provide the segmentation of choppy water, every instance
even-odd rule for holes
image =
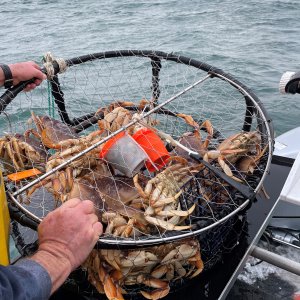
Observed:
[[[1,24],[0,39],[0,62],[9,63],[26,60],[40,61],[41,57],[45,52],[50,51],[59,57],[69,58],[89,53],[121,49],[153,49],[185,55],[208,63],[232,74],[254,91],[264,104],[274,123],[277,135],[300,125],[299,115],[300,111],[300,96],[281,96],[278,91],[278,83],[282,73],[287,70],[300,70],[300,42],[299,38],[300,26],[299,16],[300,12],[300,2],[296,0],[250,0],[246,1],[236,0],[214,0],[210,1],[198,0],[158,0],[148,1],[104,0],[100,1],[90,0],[1,0],[0,11]],[[20,118],[27,119],[29,115],[23,114]],[[6,127],[0,124],[0,128]]]
[[[2,25],[0,36],[0,61],[7,63],[31,59],[38,61],[46,51],[50,51],[58,56],[68,58],[93,52],[121,49],[152,49],[173,52],[201,60],[231,73],[255,92],[262,101],[274,122],[277,135],[300,124],[299,113],[300,96],[281,96],[278,91],[278,82],[282,73],[287,70],[299,70],[300,45],[299,36],[300,24],[299,20],[300,4],[298,0],[291,1],[285,0],[245,1],[234,0],[230,1],[190,1],[166,0],[144,1],[108,1],[80,0],[66,1],[26,0],[12,1],[2,0],[0,14]]]

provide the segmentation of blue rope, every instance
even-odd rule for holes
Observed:
[[[48,115],[53,118],[55,117],[55,111],[54,98],[52,94],[52,88],[49,80],[47,80],[47,85],[48,101]],[[43,56],[41,60],[42,60],[42,63],[45,62],[45,56]]]

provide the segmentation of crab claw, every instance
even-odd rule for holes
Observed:
[[[162,277],[166,274],[168,270],[168,266],[166,265],[159,265],[151,272],[151,276],[158,279]]]
[[[195,255],[196,254],[198,249],[192,245],[188,244],[183,244],[177,247],[166,255],[161,262],[161,264],[167,264],[182,260],[187,259]]]
[[[153,291],[149,292],[144,291],[140,291],[143,296],[147,299],[155,300],[160,299],[168,295],[170,290],[170,288],[169,286],[163,289],[157,289]]]
[[[192,257],[187,260],[191,263],[191,264],[196,266],[197,270],[189,277],[192,278],[193,278],[200,274],[203,270],[204,269],[204,265],[202,260],[201,257],[199,249],[196,254]]]
[[[118,288],[114,283],[110,276],[109,275],[102,266],[101,263],[99,264],[98,275],[103,285],[105,294],[109,300],[125,300],[120,292],[118,292]]]
[[[213,135],[213,127],[210,121],[208,120],[204,121],[200,126],[200,130],[202,127],[206,128],[207,134],[208,132],[205,142],[203,144],[203,148],[207,148]]]
[[[186,211],[178,210],[168,210],[158,212],[158,215],[161,216],[165,216],[169,217],[176,216],[185,217],[190,215],[194,210],[196,206],[196,204],[194,204],[191,208]]]
[[[192,117],[192,116],[180,113],[178,114],[177,115],[177,116],[184,119],[187,124],[193,127],[198,131],[200,126],[199,125]]]

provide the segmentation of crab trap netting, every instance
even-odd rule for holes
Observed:
[[[236,221],[238,215],[245,211],[261,188],[270,164],[273,139],[273,132],[269,120],[259,99],[241,83],[221,70],[196,60],[177,55],[150,51],[112,51],[63,60],[53,60],[47,55],[45,66],[49,81],[30,93],[19,94],[16,88],[6,92],[1,98],[0,126],[4,136],[0,139],[0,155],[13,216],[23,225],[34,228],[47,213],[71,198],[89,199],[93,201],[99,218],[104,226],[104,233],[84,265],[90,281],[99,292],[105,292],[109,298],[115,297],[122,298],[122,293],[140,290],[145,297],[156,299],[168,294],[170,287],[185,279],[191,278],[212,267],[223,249],[223,244]],[[21,233],[26,238],[26,229],[19,225]]]

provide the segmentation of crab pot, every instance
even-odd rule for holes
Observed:
[[[13,234],[21,255],[28,255],[35,248],[30,246],[37,238],[36,229],[41,219],[59,206],[61,198],[66,200],[75,187],[80,187],[78,196],[90,192],[102,205],[95,206],[108,212],[118,212],[127,223],[137,216],[127,208],[139,208],[141,217],[146,217],[147,197],[142,196],[131,177],[137,173],[144,195],[147,183],[179,161],[169,161],[169,157],[176,156],[187,161],[183,168],[196,164],[185,152],[160,142],[149,135],[142,135],[144,142],[137,150],[128,149],[128,142],[116,146],[114,137],[121,132],[129,136],[135,132],[135,126],[158,129],[202,156],[210,151],[218,151],[220,145],[230,137],[239,133],[258,132],[261,139],[258,146],[267,150],[258,162],[254,159],[257,149],[250,149],[249,157],[254,164],[254,172],[240,171],[235,162],[226,161],[234,176],[257,192],[270,168],[273,143],[273,131],[272,124],[261,102],[253,92],[231,75],[222,70],[195,59],[164,52],[143,50],[122,50],[95,53],[64,60],[68,68],[63,75],[59,70],[58,60],[53,59],[56,76],[49,80],[49,85],[25,94],[20,92],[21,88],[14,87],[0,96],[0,131],[10,133],[0,138],[0,159],[7,174],[38,168],[43,174],[36,179],[36,175],[17,181],[10,181],[5,178],[6,190],[11,194],[11,217],[18,221],[14,226]],[[123,237],[115,232],[115,228],[101,236],[96,246],[92,259],[96,257],[95,251],[100,251],[102,259],[106,259],[102,249],[116,251],[116,257],[124,259],[132,255],[133,272],[138,272],[144,276],[137,279],[136,274],[129,274],[124,288],[127,292],[125,298],[141,297],[140,291],[150,292],[154,290],[144,284],[153,271],[164,273],[157,267],[165,265],[164,257],[178,248],[182,251],[178,256],[187,255],[188,263],[176,260],[160,278],[168,282],[172,292],[206,276],[207,272],[212,272],[225,253],[240,240],[247,208],[252,203],[204,166],[203,169],[194,168],[189,174],[177,170],[178,181],[166,195],[171,198],[180,194],[169,210],[181,210],[176,226],[183,226],[174,230],[170,227],[147,222],[145,231]],[[64,286],[84,296],[106,299],[91,283],[96,274],[83,271],[88,268],[85,263],[84,268],[76,270]],[[50,116],[56,121],[48,123],[45,130],[36,135],[32,135],[37,126],[27,122],[32,112],[45,121]],[[48,141],[52,137],[63,138],[60,129],[71,134],[62,150],[58,141]],[[173,218],[172,212],[165,210],[165,214],[152,213],[153,219],[161,217],[166,223]],[[35,191],[30,198],[26,198],[32,187],[44,180],[45,176],[51,180]],[[193,251],[200,246],[200,256],[196,253],[191,257],[185,252],[190,246],[194,245]],[[139,266],[139,261],[134,259],[144,255],[151,266]],[[109,140],[112,148],[99,159],[99,154]],[[208,161],[221,171],[222,166],[216,157]],[[113,277],[113,266],[106,261],[104,265],[108,273]],[[199,257],[203,263],[203,269],[194,280],[189,277],[202,267]],[[76,174],[75,178],[68,178],[70,173]],[[149,161],[153,162],[153,168],[149,167]],[[127,196],[121,199],[122,192]],[[156,182],[152,189],[157,189]]]

